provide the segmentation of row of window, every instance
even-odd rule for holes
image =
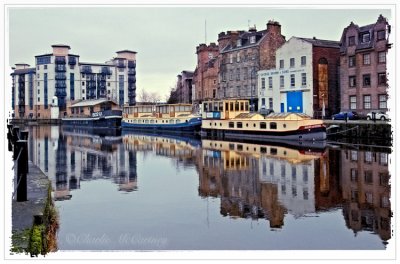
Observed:
[[[361,32],[359,36],[359,42],[362,44],[369,43],[371,40],[371,36],[370,32]],[[384,30],[381,30],[377,31],[377,39],[378,41],[387,39],[386,38],[386,31]],[[352,46],[356,45],[356,36],[349,36],[348,39],[348,46]]]
[[[306,64],[306,56],[301,56],[300,60],[300,64],[301,66],[305,66]],[[290,58],[289,60],[290,66],[290,68],[294,68],[295,66],[295,58]],[[279,62],[279,68],[281,69],[285,68],[285,64],[283,59],[282,58]]]
[[[380,165],[384,165],[384,166],[388,165],[388,153],[381,152],[379,153],[369,151],[365,151],[364,154],[364,162],[369,163],[376,162],[378,161]],[[349,158],[349,153],[346,150],[346,159],[348,159],[350,158],[351,161],[358,161],[359,152],[356,150],[351,150],[350,153],[350,157]]]
[[[301,86],[303,87],[307,85],[307,77],[306,73],[301,73]],[[290,87],[293,88],[296,86],[296,79],[295,74],[290,74]],[[283,75],[280,76],[280,88],[284,88],[285,86],[285,76]],[[268,87],[269,89],[273,89],[273,77],[268,77]],[[261,89],[265,89],[266,87],[265,88],[266,83],[265,82],[265,78],[261,78]]]
[[[386,51],[382,51],[377,53],[377,59],[378,63],[386,63]],[[369,53],[364,53],[366,54],[362,54],[363,61],[363,65],[371,65],[371,54]],[[356,55],[354,55],[348,57],[348,65],[350,68],[356,66]]]
[[[244,51],[244,54],[242,58],[241,56],[241,52],[237,52],[236,54],[232,53],[229,54],[229,63],[231,63],[231,64],[235,62],[239,63],[239,62],[243,61],[244,62],[251,60],[256,60],[258,56],[257,57],[258,53],[255,51],[252,53],[247,53],[247,51]]]
[[[228,128],[243,128],[243,122],[229,122],[228,126],[230,127]],[[259,128],[262,129],[267,129],[267,122],[260,122],[259,124]],[[277,129],[277,123],[275,122],[270,122],[269,125],[269,129]],[[256,128],[256,123],[253,123],[253,128]],[[286,124],[282,124],[283,128],[286,128]],[[214,125],[216,127],[218,126],[216,122],[214,122]],[[248,129],[249,125],[248,123],[247,123],[245,125]],[[211,122],[210,121],[210,126],[213,126],[213,123]],[[222,123],[219,123],[219,126],[222,126]]]
[[[159,123],[159,120],[152,120],[146,119],[144,120],[140,119],[136,119],[132,120],[128,119],[125,121],[129,123],[144,124],[153,124],[157,123],[164,124],[178,124],[183,122],[183,120],[177,119],[165,120],[161,120]],[[186,124],[188,121],[189,120],[185,120]]]
[[[246,68],[248,67],[246,67],[241,70],[242,69],[238,68],[236,69],[236,75],[233,69],[232,68],[229,72],[229,80],[232,81],[235,79],[235,75],[237,81],[242,80],[240,79],[246,80],[250,77],[252,79],[254,79],[256,76],[256,71],[255,67]],[[226,81],[226,72],[222,71],[221,72],[221,77],[222,81]],[[240,76],[243,75],[243,77]],[[242,71],[242,75],[241,73]]]
[[[380,172],[379,175],[379,185],[382,186],[388,186],[389,184],[389,174],[386,172]],[[364,182],[367,184],[373,184],[373,172],[369,170],[365,170],[367,171],[364,171]],[[358,169],[355,168],[351,168],[350,171],[350,178],[351,182],[358,182],[359,178],[359,173]]]
[[[378,97],[378,108],[381,109],[387,109],[387,95],[383,94],[379,94]],[[363,95],[363,109],[372,109],[371,96],[372,95]],[[355,96],[349,96],[349,106],[351,110],[356,110],[357,108],[357,96],[353,95]]]
[[[385,72],[381,73],[378,73],[377,75],[378,79],[377,77],[378,86],[383,86],[387,85],[387,81],[386,74]],[[371,74],[363,74],[362,77],[362,87],[370,87],[371,85]],[[348,84],[349,88],[352,88],[356,87],[357,82],[356,81],[356,76],[349,76],[349,82]]]

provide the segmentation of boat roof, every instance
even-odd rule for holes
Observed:
[[[103,103],[108,102],[109,102],[113,104],[117,104],[115,102],[104,98],[100,98],[102,99],[86,100],[84,100],[71,105],[71,107],[77,107],[88,106],[92,106]]]
[[[310,119],[311,117],[306,114],[302,113],[297,113],[285,112],[283,113],[272,113],[265,117],[267,118],[264,119],[294,119],[292,118],[301,119]]]
[[[242,113],[240,114],[239,114],[234,118],[241,119],[251,118],[260,114],[257,113]]]

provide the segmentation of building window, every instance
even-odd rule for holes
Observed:
[[[284,77],[282,74],[280,77],[280,88],[284,88]]]
[[[85,94],[85,90],[83,88],[82,93],[83,94]]]
[[[44,65],[44,69],[46,70],[47,69],[47,65]]]
[[[284,68],[284,60],[280,60],[279,64],[281,69]]]
[[[357,97],[355,96],[350,96],[349,99],[350,105],[350,109],[353,110],[357,109]]]
[[[244,69],[243,67],[243,72],[244,74],[243,79],[246,80],[248,79],[248,69],[246,66]]]
[[[295,75],[293,74],[290,75],[291,82],[291,86],[292,88],[295,87]]]
[[[85,84],[85,82],[82,82],[82,86],[86,85]]]
[[[240,86],[237,86],[237,96],[240,97]]]
[[[39,98],[38,96],[37,101],[40,102],[40,97]]]
[[[237,47],[241,47],[241,39],[238,39],[237,42]]]
[[[348,66],[351,67],[355,67],[356,65],[356,60],[355,56],[349,56],[349,60],[348,63],[349,61]]]
[[[231,54],[233,53],[229,54],[229,59],[230,63],[233,63],[233,54]]]
[[[367,163],[372,163],[372,153],[371,151],[367,151],[365,152],[364,153],[364,161]]]
[[[301,59],[301,66],[305,66],[306,64],[306,56],[302,56]]]
[[[38,65],[37,68],[37,70],[40,70],[40,65]]]
[[[386,165],[384,166],[388,165],[388,154],[386,153],[380,153],[379,156],[379,164],[382,165]]]
[[[295,66],[295,59],[294,58],[290,58],[290,68],[296,67]]]
[[[261,89],[265,89],[265,78],[261,78]]]
[[[306,86],[307,85],[306,74],[307,73],[303,73],[301,74],[302,82],[302,86]]]
[[[37,86],[40,86],[40,82],[39,83],[38,81]]]
[[[351,174],[351,181],[353,182],[357,182],[358,180],[358,173],[357,169],[352,168],[351,171],[350,176]]]
[[[355,150],[351,150],[351,161],[357,161],[358,159],[358,152]]]
[[[378,85],[386,85],[387,80],[386,79],[386,73],[378,73]]]
[[[273,98],[269,98],[269,109],[273,109]]]
[[[372,171],[365,171],[364,174],[364,180],[366,184],[372,184],[373,182]]]
[[[256,36],[250,36],[250,43],[253,44],[256,42]]]
[[[377,33],[377,39],[379,40],[383,40],[387,37],[386,36],[385,30],[379,30]]]
[[[379,108],[380,109],[386,109],[387,107],[387,98],[386,94],[380,94],[379,96],[378,94]]]
[[[40,78],[40,74],[38,72],[37,76],[38,80]]]
[[[363,86],[365,87],[369,87],[371,84],[371,78],[370,74],[367,74],[363,75]]]
[[[366,65],[370,65],[371,61],[370,60],[370,55],[368,52],[367,54],[363,54],[363,64]]]
[[[349,87],[355,87],[356,85],[356,77],[354,76],[349,76]]]
[[[371,96],[369,95],[364,95],[363,97],[364,109],[371,109]]]
[[[386,63],[386,52],[384,51],[380,52],[378,52],[378,63]]]
[[[354,46],[355,44],[355,36],[352,36],[348,37],[348,46]]]
[[[268,78],[269,84],[269,89],[272,89],[273,87],[272,77],[270,77]]]
[[[370,33],[368,32],[364,32],[366,33],[362,33],[361,36],[361,41],[362,43],[366,43],[370,41]]]
[[[239,51],[236,55],[236,62],[240,62],[240,54]]]
[[[231,71],[230,69],[230,79],[232,82],[233,78],[233,74],[234,74],[232,69]]]
[[[237,68],[236,73],[236,80],[239,81],[240,79],[240,70],[241,69]]]

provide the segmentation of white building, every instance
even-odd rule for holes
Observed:
[[[339,42],[326,40],[292,37],[276,51],[276,69],[258,71],[259,103],[259,109],[265,108],[274,110],[274,112],[293,112],[304,113],[311,116],[315,116],[315,112],[329,106],[334,109],[338,103],[338,98],[335,94],[338,90],[338,85],[336,81],[337,63],[339,56]]]
[[[12,75],[12,109],[14,109],[16,118],[21,118],[46,119],[51,118],[50,107],[54,96],[57,97],[58,106],[60,107],[60,116],[65,115],[65,108],[68,101],[104,98],[116,101],[120,106],[127,105],[134,105],[136,101],[136,52],[128,50],[118,51],[116,57],[105,63],[94,63],[80,62],[80,56],[69,53],[70,47],[67,45],[52,45],[53,51],[54,52],[35,56],[35,67],[30,69],[28,64],[17,64]]]

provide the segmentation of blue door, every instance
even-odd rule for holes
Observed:
[[[303,108],[302,91],[294,91],[292,92],[288,92],[287,95],[287,112],[294,112],[301,113],[303,112]]]
[[[284,103],[281,103],[281,111],[279,112],[283,112],[281,113],[285,112],[284,107]]]

